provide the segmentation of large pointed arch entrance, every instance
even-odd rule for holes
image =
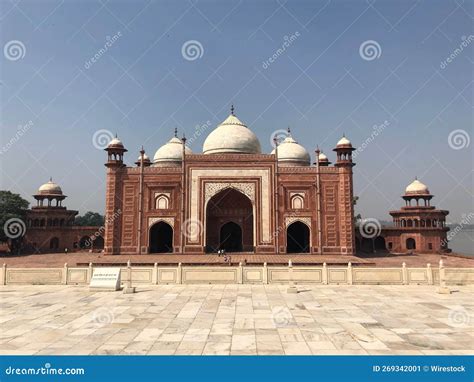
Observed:
[[[149,232],[149,253],[173,253],[173,228],[163,220],[152,225]]]
[[[207,204],[206,211],[206,252],[215,252],[222,248],[229,252],[254,252],[254,235],[253,208],[252,203],[247,196],[233,188],[228,188],[221,191],[212,197]]]

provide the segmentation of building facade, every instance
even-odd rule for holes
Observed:
[[[393,226],[384,228],[382,232],[382,236],[385,240],[386,247],[389,251],[397,253],[436,253],[449,251],[448,246],[447,233],[449,229],[446,225],[446,216],[450,213],[446,210],[440,210],[431,205],[431,200],[433,196],[426,185],[415,179],[411,184],[407,186],[405,193],[402,197],[406,204],[398,210],[390,211],[393,221]]]
[[[37,204],[27,211],[26,220],[26,233],[23,244],[23,251],[28,253],[48,253],[70,251],[76,251],[80,249],[97,250],[103,249],[104,244],[103,235],[103,230],[99,227],[77,226],[73,225],[78,211],[68,209],[61,204],[67,196],[63,194],[61,187],[50,179],[50,181],[40,186],[34,197]]]
[[[294,252],[303,253],[345,255],[355,255],[352,156],[353,146],[345,136],[338,142],[335,149],[337,160],[332,167],[325,154],[316,151],[317,161],[312,165],[309,153],[292,136],[290,130],[281,142],[275,140],[275,149],[269,154],[262,153],[259,140],[251,130],[235,116],[232,110],[230,115],[207,136],[202,153],[194,154],[186,145],[186,140],[175,136],[157,151],[151,161],[142,149],[134,167],[124,165],[125,146],[118,138],[113,139],[106,149],[108,156],[107,164],[105,253],[109,255],[126,254],[171,253],[193,254],[214,253],[219,250],[263,254],[288,253]]]

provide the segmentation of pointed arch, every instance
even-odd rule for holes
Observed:
[[[310,252],[310,227],[306,224],[300,220],[297,220],[292,223],[288,225],[287,229],[286,240],[286,249],[287,253],[306,253]]]
[[[149,253],[173,253],[173,233],[174,235],[173,227],[169,224],[162,220],[156,222],[150,227],[149,232]]]

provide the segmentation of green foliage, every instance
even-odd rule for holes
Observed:
[[[105,220],[104,216],[99,214],[99,213],[88,211],[82,216],[77,216],[75,220],[75,225],[80,226],[95,226],[99,227],[104,225]]]
[[[25,220],[29,202],[21,197],[19,194],[15,194],[9,191],[4,190],[0,190],[0,242],[7,242],[11,252],[15,253],[19,250],[25,232],[26,224]],[[10,228],[14,226],[9,225],[10,229],[21,229],[15,232],[21,232],[21,235],[13,238],[6,223],[13,220],[10,219],[14,219],[18,223],[20,219],[23,223],[21,228],[17,223],[15,228]]]

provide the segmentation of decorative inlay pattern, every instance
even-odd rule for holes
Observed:
[[[154,224],[157,222],[162,221],[169,224],[174,230],[174,217],[150,217],[148,221],[148,228],[149,228]]]
[[[205,183],[205,204],[215,195],[221,191],[228,188],[233,188],[241,192],[247,196],[253,204],[255,201],[255,183],[245,183],[223,182],[213,182],[211,183]]]
[[[293,216],[289,217],[285,217],[285,223],[287,228],[288,226],[296,221],[299,221],[305,223],[311,230],[311,218],[309,217],[302,217]]]

